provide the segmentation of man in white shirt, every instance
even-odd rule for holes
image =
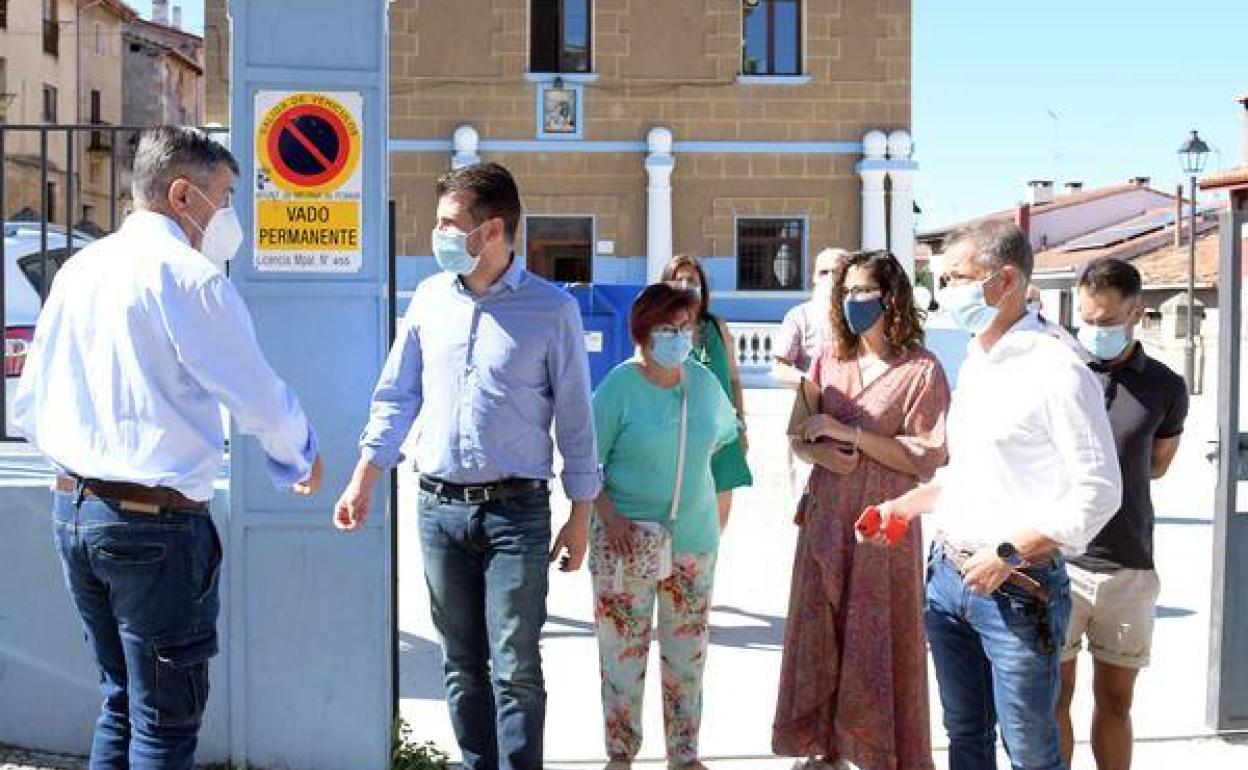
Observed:
[[[1066,345],[1049,335],[1034,313],[1026,313],[1025,296],[1034,257],[1025,235],[1010,223],[990,222],[955,230],[946,241],[941,307],[974,336],[954,394],[947,425],[950,462],[931,482],[881,506],[883,517],[909,519],[932,512],[937,535],[929,561],[925,623],[934,660],[949,741],[951,770],[994,769],[998,725],[1015,770],[1063,770],[1055,711],[1059,688],[1059,657],[1072,604],[1063,555],[1078,554],[1118,509],[1122,490],[1115,446],[1097,379]]]
[[[230,152],[196,129],[160,128],[143,133],[136,151],[132,187],[136,210],[116,233],[86,246],[59,270],[39,320],[14,401],[17,428],[57,469],[54,503],[56,538],[67,584],[99,666],[103,701],[91,748],[91,770],[191,770],[208,687],[208,660],[217,653],[218,575],[223,548],[208,510],[224,447],[219,407],[224,403],[241,430],[257,437],[267,457],[273,483],[305,495],[315,492],[322,478],[316,438],[295,396],[270,368],[258,346],[247,309],[220,267],[238,248],[243,235],[229,203],[238,166]]]

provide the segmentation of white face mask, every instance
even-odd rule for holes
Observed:
[[[226,263],[235,256],[244,239],[243,232],[235,210],[230,206],[218,207],[206,225],[201,227],[191,216],[187,217],[196,228],[200,230],[201,236],[200,253],[222,272],[226,271]],[[207,202],[212,202],[203,192],[196,187],[192,186],[196,193]]]
[[[823,305],[830,305],[833,289],[834,282],[832,276],[816,277],[813,285],[812,298],[817,302]]]

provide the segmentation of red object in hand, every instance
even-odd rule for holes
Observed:
[[[868,506],[857,520],[855,527],[860,536],[865,539],[874,537],[881,533],[881,527],[886,541],[890,546],[898,543],[908,530],[908,522],[900,517],[892,516],[882,528],[882,516],[877,506]]]

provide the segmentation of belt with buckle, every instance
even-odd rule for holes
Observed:
[[[544,480],[521,478],[511,478],[485,484],[458,484],[441,480],[431,476],[421,475],[419,479],[419,488],[442,499],[473,504],[480,504],[507,500],[532,492],[547,492],[549,488],[548,482]]]
[[[1018,588],[1039,601],[1047,604],[1049,597],[1048,589],[1034,578],[1019,569],[1013,569],[1009,574],[1005,582]],[[938,533],[933,540],[960,573],[964,573],[964,566],[969,557],[974,554],[975,550],[965,546],[953,543]]]
[[[132,483],[84,478],[78,479],[65,475],[57,475],[54,488],[58,491],[74,494],[81,490],[84,497],[93,497],[115,503],[122,511],[154,515],[166,509],[176,509],[205,514],[209,512],[209,502],[190,499],[177,490],[166,487],[153,487]]]

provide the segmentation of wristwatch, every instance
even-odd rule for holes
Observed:
[[[998,558],[1011,568],[1016,569],[1025,565],[1026,561],[1017,550],[1013,543],[1008,541],[1003,541],[997,547],[996,551]]]

